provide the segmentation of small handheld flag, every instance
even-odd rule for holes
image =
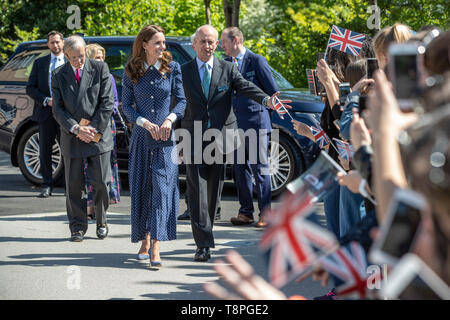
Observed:
[[[367,258],[363,248],[358,242],[353,241],[345,246],[340,248],[333,253],[320,259],[320,263],[323,267],[326,270],[344,282],[345,283],[337,288],[337,293],[338,297],[351,296],[364,299],[369,296],[367,281],[368,282],[367,266],[368,268]]]
[[[288,193],[277,210],[269,210],[266,214],[268,227],[261,239],[260,246],[266,252],[269,259],[269,278],[272,284],[280,288],[291,279],[299,275],[305,271],[320,257],[334,250],[337,245],[337,241],[333,234],[319,225],[316,221],[316,217],[313,211],[314,207],[314,198],[307,192],[294,194]]]
[[[281,101],[276,96],[272,98],[272,103],[274,107],[274,108],[280,117],[280,118],[284,120],[284,119],[283,115],[287,114],[293,119],[291,115],[289,113],[287,109]]]
[[[323,148],[331,142],[331,141],[323,129],[317,121],[315,121],[315,124],[314,124],[310,127],[313,134],[317,143],[321,149]]]
[[[352,55],[359,56],[359,54],[363,44],[363,42],[366,36],[362,34],[346,29],[333,25],[328,42],[327,49],[330,48],[338,50]]]
[[[337,147],[339,155],[342,159],[349,161],[352,161],[355,151],[353,147],[350,143],[334,138],[333,139]]]

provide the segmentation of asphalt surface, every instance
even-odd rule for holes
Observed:
[[[161,258],[164,266],[159,269],[149,267],[148,261],[139,261],[135,258],[140,245],[131,243],[130,236],[130,202],[129,191],[123,186],[120,204],[111,205],[107,217],[110,230],[106,240],[98,240],[95,234],[95,224],[90,224],[84,241],[80,243],[73,243],[68,240],[70,236],[65,208],[65,197],[63,188],[56,188],[52,197],[45,199],[36,198],[39,189],[27,182],[18,169],[11,166],[8,154],[0,151],[0,298],[5,300],[28,299],[72,300],[157,299],[171,300],[176,299],[201,300],[212,299],[203,289],[203,283],[220,280],[212,268],[214,261],[223,257],[228,249],[235,249],[254,267],[256,272],[265,278],[267,272],[265,260],[258,248],[258,243],[263,231],[251,226],[236,227],[230,224],[229,219],[237,213],[239,205],[233,184],[225,184],[221,205],[222,209],[220,221],[216,221],[214,228],[216,248],[212,250],[212,259],[205,263],[193,262],[195,247],[189,221],[179,221],[177,227],[177,240],[161,243]],[[330,285],[324,288],[310,278],[300,284],[293,282],[280,289],[287,295],[302,295],[307,298],[323,295],[330,289]],[[180,180],[181,198],[179,209],[180,214],[187,208],[184,199],[184,183]],[[323,216],[323,207],[319,204],[318,211]]]

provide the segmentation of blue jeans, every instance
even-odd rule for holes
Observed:
[[[330,231],[335,235],[338,240],[340,239],[339,212],[339,201],[340,191],[341,187],[337,184],[324,199],[324,210],[326,218],[327,228]]]
[[[340,190],[339,205],[339,223],[340,237],[342,237],[357,223],[362,220],[366,214],[365,209],[363,198],[360,194],[356,194],[351,192],[347,187],[341,186]]]

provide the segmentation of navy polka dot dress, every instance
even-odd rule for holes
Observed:
[[[131,201],[131,241],[135,243],[145,239],[146,234],[149,233],[151,239],[166,241],[176,239],[176,225],[179,202],[179,195],[177,154],[173,130],[169,141],[155,141],[147,130],[136,124],[137,117],[141,116],[160,127],[169,113],[175,113],[178,119],[182,118],[186,104],[181,75],[181,69],[178,63],[172,61],[169,65],[171,71],[163,75],[153,66],[149,67],[144,75],[137,84],[132,83],[128,76],[124,73],[122,95],[123,111],[128,120],[134,124],[130,144],[128,170]],[[172,98],[174,106],[171,111],[170,107]]]

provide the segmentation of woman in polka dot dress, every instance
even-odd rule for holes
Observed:
[[[173,61],[169,52],[165,51],[165,43],[164,30],[156,25],[148,25],[140,31],[134,42],[131,57],[125,68],[122,95],[123,111],[128,120],[134,124],[130,144],[128,169],[131,200],[131,241],[134,243],[142,241],[138,255],[138,259],[150,259],[151,266],[161,266],[160,251],[160,241],[167,241],[176,239],[176,221],[179,203],[178,168],[178,159],[172,126],[174,121],[182,118],[186,103],[182,82],[181,71],[179,64]]]

